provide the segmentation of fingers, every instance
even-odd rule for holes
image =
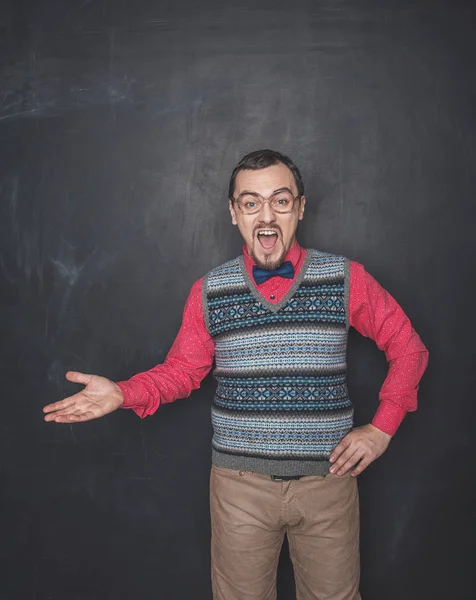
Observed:
[[[329,472],[339,475],[343,475],[359,461],[362,457],[363,453],[359,450],[352,446],[345,451],[331,468]]]
[[[46,421],[51,421],[56,420],[56,417],[61,417],[78,413],[84,412],[84,409],[80,407],[78,402],[75,402],[63,409],[47,415],[45,418]]]
[[[50,404],[43,407],[43,412],[50,413],[56,411],[65,409],[75,404],[77,398],[77,394],[64,399],[55,403]]]
[[[43,408],[43,412],[48,414],[60,411],[64,414],[63,411],[72,407],[73,407],[79,398],[79,394],[75,394],[60,401],[47,405]],[[66,374],[66,378],[70,381],[82,384],[87,385],[93,376],[89,374],[85,374],[80,372],[68,371]],[[52,416],[47,416],[44,420],[49,421],[55,420]],[[71,409],[67,411],[70,413]]]
[[[88,411],[84,413],[78,412],[71,414],[67,414],[51,415],[51,418],[49,419],[58,423],[69,423],[82,422],[90,420],[97,418],[97,417],[92,411]]]
[[[351,445],[352,441],[348,434],[340,442],[334,449],[330,457],[330,462],[335,462],[347,448]]]
[[[369,463],[370,465],[372,461],[367,458],[363,458],[357,466],[352,472],[351,474],[352,476],[356,476],[360,474],[364,469],[368,467]]]
[[[68,371],[65,376],[68,380],[73,382],[82,384],[87,385],[93,376],[93,375],[89,374],[85,374],[80,372],[70,371]]]
[[[82,391],[61,401],[46,406],[42,409],[46,414],[44,418],[45,421],[57,421],[57,417],[61,417],[75,413],[83,413],[89,408],[86,403],[90,402],[85,397]]]

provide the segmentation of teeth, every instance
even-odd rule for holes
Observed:
[[[274,231],[269,231],[265,230],[267,231],[260,231],[258,232],[258,236],[261,235],[268,235],[268,236],[272,235],[276,235],[278,234]]]

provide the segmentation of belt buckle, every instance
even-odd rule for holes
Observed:
[[[270,475],[271,479],[274,481],[282,481],[297,480],[301,478],[303,476],[301,475],[290,476],[278,475]]]

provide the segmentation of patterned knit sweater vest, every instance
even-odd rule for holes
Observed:
[[[353,426],[353,406],[348,396],[346,380],[346,358],[348,318],[349,262],[346,258],[308,249],[304,263],[291,289],[279,303],[271,304],[261,296],[249,276],[241,256],[210,271],[203,282],[203,303],[206,326],[215,343],[216,368],[213,373],[218,382],[212,409],[213,438],[212,443],[212,460],[215,465],[234,469],[281,475],[303,475],[324,474],[329,471],[329,454]]]

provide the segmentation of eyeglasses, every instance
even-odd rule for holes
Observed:
[[[266,199],[259,194],[252,192],[245,192],[241,194],[236,199],[232,197],[231,200],[235,202],[242,213],[248,215],[256,214],[260,212],[266,202],[268,202],[271,209],[276,213],[289,213],[293,211],[296,200],[300,199],[301,195],[294,196],[290,191],[283,190],[276,192]]]

